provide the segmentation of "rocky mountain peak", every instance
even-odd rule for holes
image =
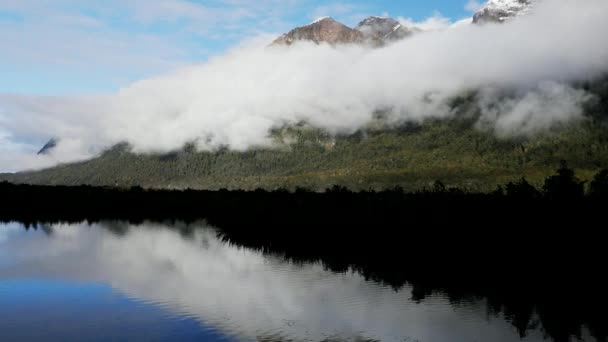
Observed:
[[[400,22],[392,18],[388,17],[371,16],[360,22],[355,29],[361,32],[366,40],[370,40],[381,44],[390,41],[400,40],[411,34],[412,32],[401,24]]]
[[[298,41],[311,41],[318,44],[323,43],[328,43],[333,45],[340,44],[349,44],[362,42],[364,38],[362,33],[360,31],[350,28],[343,24],[336,21],[330,17],[322,17],[307,25],[296,28],[276,39],[273,43],[273,45],[291,45]]]
[[[483,8],[474,15],[473,19],[473,23],[479,24],[490,23],[500,23],[526,13],[529,11],[532,5],[532,0],[489,0]]]

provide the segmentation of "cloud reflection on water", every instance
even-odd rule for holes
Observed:
[[[227,333],[245,339],[268,337],[275,339],[304,339],[317,341],[335,337],[351,340],[357,338],[391,341],[415,340],[426,341],[520,341],[518,334],[507,321],[499,317],[487,317],[484,301],[475,301],[454,306],[445,298],[436,296],[419,304],[410,301],[410,288],[397,292],[391,288],[367,281],[357,274],[338,274],[327,271],[319,264],[298,265],[254,251],[230,245],[219,240],[214,230],[201,224],[197,229],[191,229],[150,224],[139,227],[111,223],[94,226],[69,226],[57,225],[43,231],[7,235],[0,232],[0,249],[14,261],[5,265],[0,263],[0,281],[11,279],[44,278],[105,283],[134,299],[157,304],[177,314],[194,317]],[[535,330],[523,341],[541,341],[543,335]]]

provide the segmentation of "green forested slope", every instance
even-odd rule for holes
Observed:
[[[485,132],[474,127],[473,120],[456,119],[428,122],[422,125],[410,125],[396,129],[377,129],[335,138],[311,128],[292,128],[273,133],[277,141],[294,140],[298,142],[272,149],[237,152],[227,150],[212,152],[197,152],[192,148],[164,155],[135,155],[125,146],[117,146],[91,161],[60,166],[42,171],[0,176],[4,180],[20,183],[77,185],[81,184],[155,187],[166,188],[228,189],[287,188],[304,187],[322,189],[335,185],[343,185],[353,189],[379,189],[397,186],[412,190],[428,187],[437,179],[448,185],[475,190],[494,190],[496,186],[525,176],[530,182],[539,184],[559,166],[560,160],[566,160],[582,179],[589,179],[597,170],[608,167],[608,128],[600,121],[590,119],[558,130],[526,138],[498,138],[490,132]]]

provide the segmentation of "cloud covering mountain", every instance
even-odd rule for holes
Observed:
[[[527,134],[582,117],[582,104],[589,100],[589,95],[571,86],[571,82],[598,77],[608,71],[608,45],[598,41],[598,35],[608,31],[608,2],[601,0],[546,0],[537,4],[529,14],[499,25],[468,25],[422,32],[379,49],[371,49],[364,46],[333,46],[302,41],[290,46],[267,48],[273,36],[265,35],[236,47],[229,52],[206,63],[182,69],[169,74],[135,83],[110,96],[88,97],[45,97],[0,95],[0,139],[5,147],[0,160],[0,169],[5,171],[44,166],[91,157],[103,149],[120,142],[128,142],[139,152],[175,150],[192,141],[200,149],[207,150],[225,146],[239,151],[260,146],[273,146],[267,134],[271,128],[305,121],[334,133],[350,133],[366,125],[378,110],[386,110],[389,122],[397,123],[452,116],[447,100],[469,90],[480,90],[476,100],[482,113],[482,126],[502,134]],[[50,155],[26,156],[16,152],[21,141],[45,141],[52,137],[60,138],[60,142]]]
[[[499,23],[527,13],[531,10],[533,4],[531,0],[491,0],[476,12],[473,18],[473,23],[480,23],[497,22]]]

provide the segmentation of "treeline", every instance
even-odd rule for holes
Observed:
[[[377,191],[399,185],[409,192],[420,189],[438,179],[450,185],[471,191],[491,191],[498,185],[526,176],[530,183],[540,186],[562,159],[568,160],[581,179],[589,180],[598,169],[608,168],[608,131],[603,121],[590,119],[524,137],[520,136],[497,138],[491,129],[479,129],[476,117],[470,118],[463,114],[452,119],[430,120],[423,123],[410,123],[395,127],[380,122],[350,135],[335,136],[311,127],[286,127],[271,133],[276,144],[274,148],[239,151],[224,150],[199,152],[192,146],[167,154],[135,154],[124,144],[115,146],[99,157],[88,161],[58,166],[45,170],[0,176],[0,180],[41,185],[81,185],[130,187],[135,186],[178,189],[240,189],[253,190],[260,188],[271,190],[286,188],[292,191],[300,186],[319,191],[337,184],[355,191],[373,189]]]
[[[330,222],[332,227],[371,225],[381,225],[385,227],[400,227],[404,225],[421,224],[425,226],[452,225],[456,222],[464,222],[469,226],[484,220],[470,220],[474,217],[485,218],[490,225],[534,224],[545,226],[552,223],[592,223],[608,195],[608,170],[599,171],[589,184],[578,179],[573,171],[564,162],[554,175],[547,177],[541,189],[533,186],[525,179],[502,186],[490,193],[470,192],[447,186],[437,180],[432,188],[409,193],[398,187],[383,191],[366,191],[354,192],[344,187],[336,186],[319,192],[298,188],[294,191],[281,190],[271,191],[260,190],[251,191],[157,190],[138,187],[124,188],[81,186],[50,186],[16,185],[6,182],[0,183],[0,220],[27,222],[65,220],[74,222],[109,218],[131,220],[168,219],[173,218],[183,220],[205,218],[222,217],[222,221],[234,220],[236,225],[263,215],[265,220],[294,225],[316,225]],[[553,210],[562,207],[567,209],[557,212]],[[575,215],[578,211],[585,215]]]

